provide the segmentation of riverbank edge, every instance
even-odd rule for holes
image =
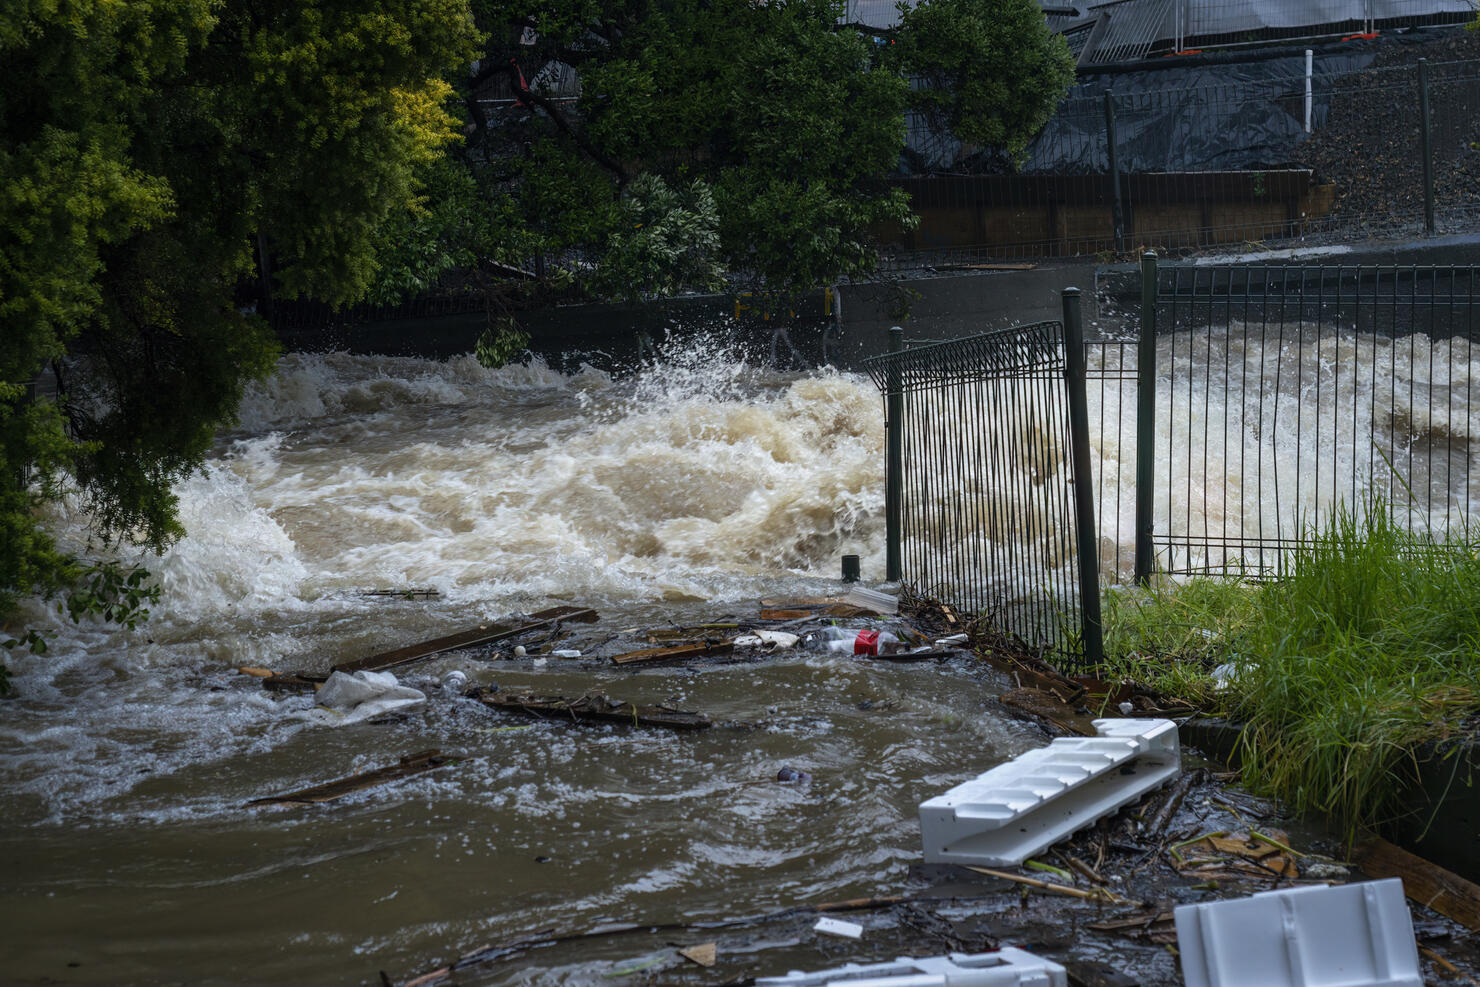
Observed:
[[[1480,883],[1480,782],[1480,740],[1474,737],[1427,743],[1415,752],[1418,782],[1405,788],[1400,795],[1415,811],[1389,826],[1380,834],[1397,845],[1472,882]],[[1238,744],[1244,725],[1223,718],[1195,717],[1179,723],[1180,742],[1232,767],[1238,768]]]

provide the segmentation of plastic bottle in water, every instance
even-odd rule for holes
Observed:
[[[852,629],[847,629],[835,626],[825,626],[807,632],[803,639],[803,646],[811,651],[842,653],[853,653],[854,641],[858,632]]]
[[[858,632],[854,641],[853,654],[858,655],[867,655],[874,656],[891,654],[904,650],[905,646],[899,637],[890,631],[863,630]]]
[[[829,626],[810,631],[804,640],[808,650],[843,654],[864,655],[885,655],[904,650],[905,645],[897,635],[890,631]]]

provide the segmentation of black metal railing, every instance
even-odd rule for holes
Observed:
[[[1103,534],[1117,549],[1106,574],[1115,580],[1144,579],[1154,570],[1174,574],[1277,575],[1293,547],[1307,542],[1340,509],[1382,504],[1402,525],[1443,537],[1471,538],[1480,489],[1480,268],[1160,265],[1150,255],[1143,262],[1142,318],[1138,338],[1087,343],[1091,406],[1098,414],[1096,491]]]
[[[918,590],[972,612],[989,615],[999,629],[1034,647],[1097,663],[1101,656],[1097,542],[1093,513],[1078,291],[1066,291],[1064,321],[1037,323],[904,350],[902,330],[893,330],[892,353],[866,361],[866,368],[885,396],[888,439],[887,486],[888,578],[906,580]]]

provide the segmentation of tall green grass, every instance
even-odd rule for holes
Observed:
[[[1480,709],[1480,558],[1464,545],[1409,532],[1395,525],[1382,504],[1359,511],[1338,510],[1326,528],[1295,553],[1281,578],[1258,586],[1232,584],[1216,589],[1197,581],[1146,596],[1116,625],[1120,604],[1108,607],[1107,631],[1114,670],[1160,689],[1177,684],[1183,696],[1244,723],[1240,754],[1244,780],[1254,788],[1279,797],[1297,811],[1325,813],[1349,835],[1395,818],[1405,810],[1397,797],[1413,776],[1415,750],[1425,741],[1453,737],[1464,718]],[[1207,676],[1211,662],[1232,660],[1238,671],[1227,688],[1216,691]],[[1187,622],[1197,624],[1202,647],[1185,632]],[[1166,670],[1169,663],[1181,667],[1181,683]]]

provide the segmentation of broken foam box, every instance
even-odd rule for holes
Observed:
[[[952,953],[948,956],[917,959],[901,958],[888,962],[863,965],[851,963],[841,967],[819,972],[792,971],[783,977],[760,977],[754,981],[757,987],[830,987],[836,985],[883,987],[894,985],[901,987],[1067,987],[1067,975],[1063,966],[1013,947],[1004,947],[996,952],[977,954]]]
[[[1327,887],[1312,886],[1260,893],[1245,898],[1179,906],[1174,913],[1181,967],[1187,987],[1286,987],[1420,987],[1423,983],[1411,917],[1400,878]]]
[[[1095,719],[1096,737],[1059,737],[1046,747],[1033,750],[920,804],[919,814],[925,862],[990,866],[1015,865],[1158,787],[1180,772],[1180,756],[1176,724],[1162,718]]]

